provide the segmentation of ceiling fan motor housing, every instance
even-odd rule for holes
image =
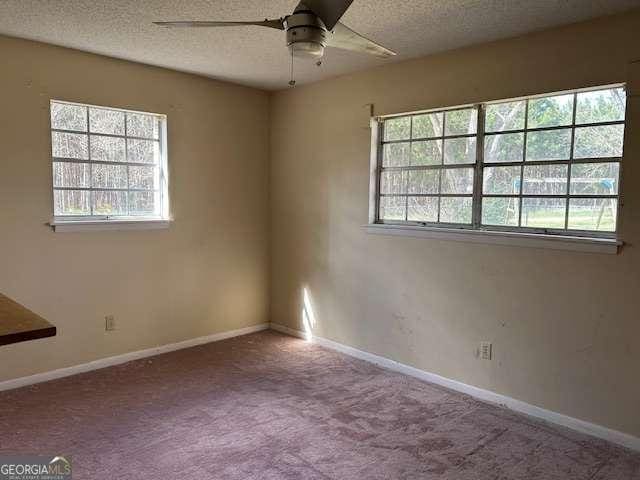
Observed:
[[[285,19],[287,45],[294,56],[298,57],[318,59],[322,57],[327,43],[327,30],[322,20],[310,11],[304,11],[300,12],[296,12]]]

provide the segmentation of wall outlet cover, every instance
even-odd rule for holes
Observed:
[[[484,360],[491,360],[492,358],[492,344],[489,342],[481,342],[480,345],[480,358]]]
[[[112,331],[116,329],[115,320],[114,316],[112,315],[107,315],[109,316],[105,316],[105,331]]]

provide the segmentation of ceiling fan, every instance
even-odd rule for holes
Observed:
[[[240,26],[261,26],[285,31],[287,45],[293,57],[308,58],[317,60],[319,66],[325,47],[330,47],[370,54],[382,58],[386,58],[396,55],[396,53],[366,38],[339,22],[340,19],[354,0],[302,0],[297,6],[292,14],[277,19],[257,21],[175,21],[153,22],[154,24],[167,27],[217,27]],[[289,84],[294,85],[296,81],[292,80]]]

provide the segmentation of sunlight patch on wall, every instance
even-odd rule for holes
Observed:
[[[316,325],[316,318],[312,306],[310,298],[308,291],[306,287],[303,287],[303,299],[302,318],[302,322],[304,330],[305,339],[308,341],[311,341],[313,337],[313,330]]]

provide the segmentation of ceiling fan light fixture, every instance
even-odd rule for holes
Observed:
[[[324,46],[319,43],[311,41],[299,41],[290,44],[289,48],[292,55],[297,58],[312,59],[316,60],[322,58],[324,53]]]
[[[284,24],[286,31],[286,39],[290,52],[294,57],[318,60],[323,56],[328,33],[321,20],[311,12],[303,11],[298,11],[285,19]]]

